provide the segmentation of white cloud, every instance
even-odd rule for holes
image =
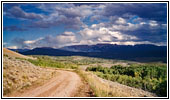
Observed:
[[[72,43],[76,42],[76,37],[74,36],[70,36],[58,35],[60,36],[56,36],[56,39],[57,43],[61,44]]]
[[[99,29],[101,27],[105,27],[105,23],[100,23],[98,24],[93,24],[92,23],[91,28],[95,29]]]
[[[77,42],[76,35],[72,32],[67,31],[63,33],[63,34],[56,36],[56,42],[59,44],[64,44]]]
[[[109,35],[103,35],[103,36],[98,38],[98,41],[101,42],[106,41],[110,41],[111,42],[112,41],[112,37]]]
[[[92,11],[93,7],[86,5],[80,5],[82,6],[78,6],[74,8],[77,9],[79,13],[81,13],[83,17],[87,17],[93,14],[93,9]]]
[[[111,27],[105,27],[107,26],[103,23],[98,23],[100,24],[92,24],[91,26],[80,31],[79,34],[81,35],[81,39],[80,44],[85,44],[85,43],[89,45],[93,44],[102,43],[112,43],[114,41],[125,41],[134,40],[138,40],[138,38],[137,37],[132,35],[128,35],[116,30],[112,30],[114,29]]]
[[[95,32],[95,30],[92,30],[88,28],[86,28],[84,29],[79,32],[83,38],[84,39],[90,39],[98,37],[96,36],[100,34],[96,32],[98,31]]]
[[[18,47],[16,46],[9,46],[6,48],[13,49],[18,49]]]
[[[44,19],[42,20],[47,21],[51,21],[61,19],[62,17],[71,18],[80,17],[82,19],[87,18],[87,17],[95,15],[95,13],[101,11],[101,9],[105,6],[103,5],[98,6],[92,5],[84,5],[76,6],[72,4],[65,4],[55,5],[51,5],[54,7],[46,7],[49,5],[44,5],[44,4],[40,6],[40,9],[47,10],[48,8],[50,12],[51,12],[49,16],[48,17],[44,17]]]
[[[94,41],[90,40],[82,40],[78,43],[75,44],[80,45],[84,44],[89,45],[96,44]]]
[[[29,40],[23,42],[26,44],[32,44],[43,39],[42,37],[40,38],[39,38],[35,40]]]
[[[115,31],[111,32],[113,31],[109,31],[109,35],[110,34],[114,37],[115,37],[119,40],[135,40],[139,39],[135,36],[123,34],[121,32],[117,31],[113,32]]]
[[[67,31],[65,32],[61,35],[72,36],[75,34],[73,32],[69,32]]]
[[[115,25],[113,24],[111,28],[112,30],[123,31],[134,31],[142,27],[143,24],[137,24],[127,23],[126,25],[122,25],[118,24],[120,25]]]
[[[155,27],[158,26],[158,25],[157,21],[155,21],[151,20],[149,23],[149,24],[151,27]]]
[[[146,24],[146,22],[140,22],[140,25],[142,25]]]

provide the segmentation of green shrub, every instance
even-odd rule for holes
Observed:
[[[144,90],[150,91],[155,93],[159,96],[166,96],[167,90],[167,69],[166,65],[157,65],[151,64],[139,65],[135,64],[128,67],[123,67],[120,65],[113,66],[110,68],[103,67],[99,66],[95,67],[89,67],[85,70],[90,71],[92,71],[100,77],[109,80],[119,82],[119,83],[133,87],[140,88]]]

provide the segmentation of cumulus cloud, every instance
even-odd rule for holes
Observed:
[[[29,24],[25,25],[30,28],[36,28],[36,29],[40,28],[47,29],[54,28],[60,26],[64,27],[64,32],[61,34],[51,35],[49,34],[43,37],[34,40],[16,39],[12,40],[14,44],[21,45],[18,47],[31,48],[48,46],[56,48],[69,45],[88,44],[107,43],[111,43],[127,45],[142,44],[142,43],[147,44],[154,44],[161,45],[166,44],[167,40],[167,24],[166,20],[167,14],[167,8],[165,3],[145,3],[147,4],[139,3],[119,3],[87,4],[73,4],[69,3],[65,4],[66,3],[58,4],[56,3],[52,4],[44,3],[39,4],[31,4],[38,9],[41,9],[43,13],[39,14],[34,12],[28,12],[20,6],[15,5],[10,8],[5,8],[5,16],[7,16],[19,19],[29,19]],[[11,27],[4,27],[4,31],[26,31],[26,29],[13,26]]]
[[[62,4],[60,5],[53,5],[53,8],[50,7],[50,10],[51,8],[53,12],[50,13],[49,16],[40,21],[38,21],[32,24],[31,27],[35,27],[46,28],[52,27],[60,25],[65,25],[65,28],[73,29],[77,29],[76,30],[81,28],[82,27],[86,27],[86,26],[83,21],[86,18],[95,14],[95,12],[97,12],[100,8],[100,7],[92,5],[82,5],[76,6],[73,4]],[[47,4],[42,6],[46,6],[40,8],[45,9],[45,7],[47,7],[48,10]]]
[[[104,26],[103,23],[99,23],[101,24],[94,24],[89,28],[85,28],[85,29],[80,31],[79,34],[81,34],[82,38],[86,40],[94,40],[98,42],[98,43],[103,42],[110,42],[115,41],[130,40],[135,40],[139,39],[137,37],[132,35],[128,35],[116,30],[112,30],[114,29],[111,27],[104,27]],[[103,27],[101,27],[102,25]]]
[[[82,21],[86,18],[91,17],[93,16],[103,8],[103,6],[99,5],[82,5],[76,6],[73,4],[41,4],[37,7],[45,11],[49,12],[49,14],[47,16],[43,15],[42,16],[41,20],[40,20],[33,22],[29,25],[28,26],[32,28],[45,28],[56,27],[60,25],[65,25],[63,26],[67,29],[73,29],[78,30],[78,29],[86,27],[86,24]]]

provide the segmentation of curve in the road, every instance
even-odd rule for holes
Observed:
[[[23,93],[17,95],[17,97],[71,97],[76,91],[80,85],[81,81],[80,77],[75,73],[74,72],[58,70],[59,75],[58,75],[55,77],[51,79],[46,83],[43,85],[38,87],[31,90],[26,91]]]

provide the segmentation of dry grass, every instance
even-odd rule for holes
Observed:
[[[104,82],[103,82],[97,78],[98,77],[93,74],[89,72],[81,71],[76,72],[87,81],[94,93],[96,97],[129,97],[131,96],[127,93],[118,91],[110,87],[109,84],[108,84]]]
[[[88,83],[90,87],[93,91],[94,95],[97,97],[155,97],[156,95],[152,93],[139,89],[135,88],[120,84],[119,83],[106,80],[103,79],[98,77],[98,76],[90,72],[87,72],[85,71],[80,70],[76,72]]]
[[[56,72],[53,70],[42,68],[35,66],[27,61],[14,58],[15,57],[8,57],[4,56],[3,59],[3,95],[5,96],[13,92],[18,91],[31,86],[31,85],[36,83],[38,84],[48,79],[53,77],[54,76]]]
[[[3,54],[6,55],[13,57],[15,57],[27,59],[37,59],[35,58],[26,56],[13,51],[6,49],[8,48],[3,48]]]

